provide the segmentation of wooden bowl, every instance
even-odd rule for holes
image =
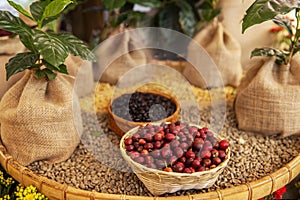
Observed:
[[[114,114],[111,108],[112,104],[114,100],[120,97],[120,96],[111,101],[108,107],[109,118],[108,119],[108,124],[110,129],[119,135],[122,136],[127,132],[133,128],[138,126],[142,126],[149,123],[150,122],[137,122],[131,121],[124,119],[121,117]],[[143,93],[148,93],[161,96],[166,98],[173,102],[175,104],[176,108],[174,113],[166,118],[160,120],[152,123],[171,122],[175,122],[179,120],[180,105],[178,101],[174,96],[160,92],[156,91],[140,91]]]

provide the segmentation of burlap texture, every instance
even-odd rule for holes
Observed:
[[[235,101],[235,110],[239,129],[256,132],[266,136],[280,134],[283,138],[295,134],[300,133],[300,56],[296,55],[292,60],[290,65],[284,65],[278,66],[275,62],[275,58],[260,58],[253,60],[249,69],[238,88],[237,95]]]
[[[116,84],[121,76],[130,70],[140,65],[146,64],[147,58],[145,51],[141,50],[132,51],[136,45],[137,46],[140,41],[136,38],[136,35],[132,36],[127,30],[122,34],[112,38],[114,34],[104,43],[102,43],[102,47],[97,49],[95,53],[99,58],[100,76],[99,79],[102,82],[106,82],[112,84]],[[105,62],[100,61],[104,58],[107,59],[111,58],[115,58],[107,67]],[[126,53],[119,57],[117,57],[120,53],[124,53],[122,52]],[[120,33],[124,31],[122,29]]]
[[[10,55],[19,53],[24,52],[26,48],[24,46],[21,42],[19,38],[19,37],[10,38],[7,36],[3,37],[0,37],[0,55],[2,54],[6,55]]]
[[[58,74],[55,80],[47,82],[43,79],[36,79],[30,71],[27,71],[23,77],[5,93],[0,103],[1,140],[10,154],[20,163],[25,166],[35,161],[41,160],[45,160],[53,163],[63,161],[69,158],[79,143],[82,130],[82,124],[78,99],[73,91],[74,77]]]
[[[236,39],[232,37],[230,33],[223,27],[222,23],[215,19],[194,36],[194,40],[204,48],[208,53],[215,63],[223,80],[223,84],[226,86],[229,85],[234,87],[238,86],[242,77],[241,53],[241,49],[240,45]],[[183,74],[192,84],[202,88],[220,87],[220,80],[216,80],[214,76],[215,76],[216,72],[210,67],[210,63],[202,63],[203,66],[201,71],[202,77],[192,65],[188,64],[184,70]],[[195,49],[190,45],[188,48],[188,52],[187,56],[188,60],[195,60],[199,55]],[[202,76],[205,76],[205,81],[204,79]]]

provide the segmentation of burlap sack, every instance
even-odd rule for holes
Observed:
[[[82,124],[78,99],[73,91],[74,77],[58,74],[55,80],[47,82],[43,79],[36,79],[31,71],[27,71],[23,77],[5,93],[0,103],[1,140],[7,149],[9,154],[23,165],[27,165],[35,161],[41,160],[45,160],[53,163],[63,161],[69,158],[79,143],[82,130]]]
[[[294,134],[300,133],[300,55],[296,55],[292,60],[291,65],[283,65],[279,66],[273,62],[276,60],[273,58],[269,59],[261,58],[254,60],[239,87],[235,101],[235,111],[238,123],[238,127],[243,130],[257,132],[263,135],[271,135],[280,134],[284,137]]]
[[[214,20],[201,30],[193,39],[200,44],[208,53],[216,64],[217,68],[221,74],[224,86],[228,85],[236,87],[238,86],[242,77],[241,54],[241,48],[239,43],[224,28],[221,22]],[[210,67],[209,63],[202,63],[202,67],[201,76],[192,65],[188,64],[184,70],[183,74],[192,84],[202,88],[220,87],[220,80],[215,79],[216,71]],[[187,56],[188,60],[196,60],[199,55],[195,49],[191,44],[188,48],[188,52]],[[205,81],[204,79],[202,76],[205,76]]]
[[[101,48],[98,48],[95,53],[99,59],[98,64],[100,69],[98,69],[98,80],[112,84],[116,84],[121,76],[133,68],[146,63],[147,57],[143,50],[132,51],[133,47],[137,46],[139,41],[136,36],[131,36],[128,31],[124,31],[124,33],[115,37],[111,37],[106,41],[102,44]],[[105,65],[108,63],[101,61],[104,57],[106,60],[113,59],[111,64],[110,62],[108,66]],[[122,53],[120,57],[118,57],[120,53]]]
[[[86,60],[82,60],[80,57],[76,56],[69,55],[65,61],[65,65],[68,66],[68,71],[70,75],[75,77],[76,79],[74,87],[75,91],[79,98],[87,96],[91,94],[94,90],[94,82],[93,73],[92,62]]]
[[[18,37],[8,38],[10,37],[6,36],[4,37],[0,37],[0,55],[2,54],[6,55],[10,55],[19,53],[24,52],[26,48],[24,46],[20,41]]]

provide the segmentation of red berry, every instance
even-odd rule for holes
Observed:
[[[139,140],[139,144],[143,146],[144,145],[146,144],[146,140],[142,138],[140,139]]]
[[[134,150],[134,146],[132,145],[126,145],[125,147],[126,151],[133,151]]]
[[[173,167],[172,166],[174,172],[182,172],[184,168],[185,167],[183,163],[179,162],[178,162],[174,164]]]
[[[177,161],[178,157],[176,156],[171,156],[168,160],[168,164],[172,165]]]
[[[159,132],[154,135],[154,140],[157,141],[162,141],[164,136],[163,135],[163,134]]]
[[[206,158],[202,160],[202,163],[204,167],[210,167],[211,165],[211,160]]]
[[[184,168],[183,173],[187,173],[191,174],[192,172],[191,168]]]
[[[140,156],[140,153],[136,151],[131,151],[133,152],[129,152],[128,154],[130,157],[130,158],[134,160],[136,158]]]
[[[165,136],[165,138],[167,141],[171,141],[175,139],[175,135],[171,133],[167,133]]]
[[[224,160],[226,156],[226,152],[224,150],[220,150],[218,151],[219,155],[219,159],[220,157],[223,161]]]
[[[185,164],[187,166],[191,166],[194,160],[194,158],[187,158]]]
[[[214,157],[212,160],[213,164],[218,165],[222,162],[220,158],[218,157]]]
[[[148,142],[152,142],[153,139],[152,134],[148,133],[146,135],[145,133],[144,139]]]
[[[192,146],[194,147],[192,148],[196,151],[200,151],[203,147],[203,144],[204,142],[202,138],[195,138],[195,139]]]
[[[153,157],[148,155],[148,156],[145,157],[145,162],[148,164],[150,164],[154,162],[154,161]]]
[[[165,167],[163,170],[163,171],[168,172],[173,172],[172,168],[170,167]]]
[[[229,142],[226,140],[221,140],[219,143],[219,148],[224,149],[222,150],[226,150],[229,146]]]
[[[157,166],[153,163],[149,163],[145,165],[150,168],[157,169]]]
[[[149,151],[145,149],[144,149],[140,152],[142,156],[146,156],[149,155]]]
[[[178,162],[185,163],[186,161],[186,157],[183,156],[179,158],[178,161]]]
[[[189,145],[185,142],[184,142],[180,144],[180,146],[184,152],[185,151],[189,148]]]
[[[180,146],[180,142],[178,140],[174,140],[170,142],[170,146],[173,148],[175,148],[179,146]]]
[[[205,158],[209,159],[211,156],[211,152],[208,150],[205,149],[201,151],[200,156],[201,158]]]
[[[193,158],[194,160],[195,156],[195,153],[191,150],[190,150],[186,152],[186,157],[189,158]]]
[[[205,171],[205,167],[203,166],[199,166],[196,170],[196,172],[198,172]]]
[[[211,155],[214,159],[214,157],[218,157],[219,155],[219,154],[218,150],[214,149],[212,149],[211,151]]]
[[[135,133],[134,135],[133,133],[132,140],[135,141],[139,141],[140,137],[141,136],[137,133]]]
[[[144,145],[144,149],[151,150],[154,148],[152,143],[147,143]]]
[[[161,150],[161,154],[163,158],[167,158],[172,156],[172,151],[169,149],[171,148],[165,147]]]
[[[161,141],[155,141],[153,145],[154,148],[156,149],[160,149],[162,145]]]
[[[132,145],[133,143],[132,138],[127,138],[124,140],[124,144],[127,145]]]
[[[203,149],[209,150],[207,151],[211,151],[213,147],[211,142],[209,140],[206,140],[205,142],[204,140]]]
[[[144,157],[143,157],[139,156],[141,157],[137,157],[133,160],[138,163],[143,164],[145,161]]]
[[[174,153],[177,157],[178,158],[182,157],[184,153],[184,152],[181,147],[177,147],[174,149]]]
[[[154,156],[153,157],[153,158],[157,158],[161,157],[161,153],[160,150],[155,150],[151,152],[150,151],[150,155]]]
[[[194,160],[192,163],[192,167],[195,169],[199,167],[200,167],[201,162],[198,160]]]
[[[210,130],[206,127],[203,127],[201,130],[205,133],[207,133],[208,130]]]
[[[165,161],[163,160],[159,160],[159,159],[155,161],[155,163],[158,169],[163,169],[161,168],[165,167]]]

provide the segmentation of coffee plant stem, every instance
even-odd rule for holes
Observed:
[[[296,24],[296,28],[295,37],[291,36],[291,46],[290,51],[287,62],[288,64],[292,58],[292,57],[295,53],[295,48],[299,48],[295,46],[299,43],[298,42],[300,33],[299,26],[299,22],[300,18],[299,13],[299,9],[296,9],[295,12]]]

